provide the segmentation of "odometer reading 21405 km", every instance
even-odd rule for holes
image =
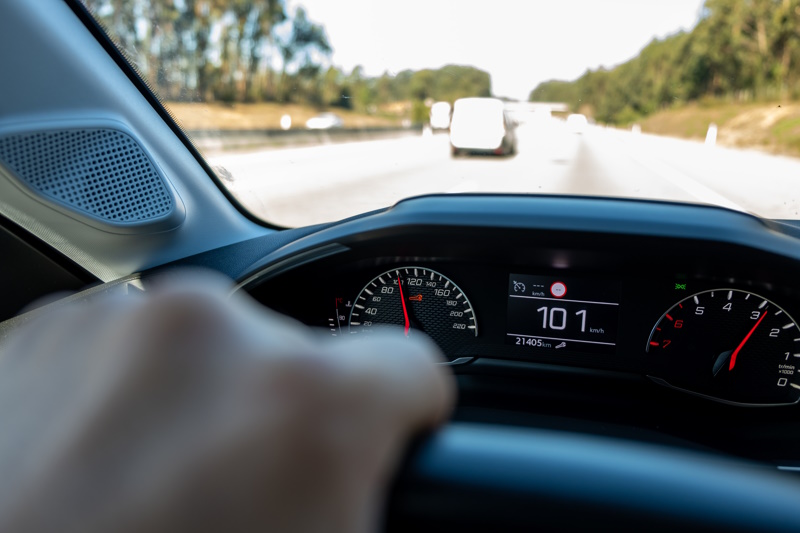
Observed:
[[[796,403],[800,397],[800,377],[797,372],[800,361],[800,328],[790,315],[768,299],[747,291],[726,288],[700,292],[680,301],[664,313],[652,330],[647,346],[649,374],[658,381],[681,389],[729,402],[758,405]]]
[[[615,354],[619,303],[619,286],[617,282],[518,274],[510,274],[508,288],[508,321],[507,342],[530,351],[561,353],[578,353]]]
[[[458,350],[475,339],[478,333],[475,313],[468,299],[461,289],[449,279],[436,271],[421,267],[408,266],[391,269],[378,275],[363,288],[354,302],[349,319],[350,334],[366,334],[379,328],[391,326],[401,335],[410,336],[424,333],[431,337],[451,360],[458,356]]]

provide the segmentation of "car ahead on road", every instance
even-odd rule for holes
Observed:
[[[316,130],[324,130],[342,128],[344,125],[343,119],[334,113],[322,113],[307,120],[305,125],[307,129]]]
[[[586,116],[582,114],[570,114],[566,120],[566,125],[568,130],[573,133],[580,134],[584,133],[588,125],[588,121]]]
[[[396,477],[383,523],[389,531],[645,530],[650,531],[799,531],[800,414],[797,403],[797,317],[800,310],[800,224],[795,220],[770,220],[716,206],[605,197],[493,194],[443,194],[404,199],[395,205],[315,226],[286,229],[257,218],[236,200],[162,104],[77,0],[3,0],[0,7],[0,259],[0,342],[31,315],[11,316],[46,293],[71,291],[59,301],[82,302],[104,292],[133,298],[167,270],[201,265],[230,277],[238,290],[331,336],[368,334],[368,327],[394,324],[412,334],[428,334],[440,345],[457,379],[460,397],[452,422],[419,442]],[[4,402],[3,413],[13,412],[23,431],[2,427],[3,449],[28,445],[51,452],[56,444],[26,442],[28,406]],[[493,137],[502,147],[500,109],[491,102]],[[199,520],[213,515],[215,487],[208,487]],[[93,369],[63,369],[78,378]],[[138,419],[114,427],[139,429]],[[109,491],[120,482],[109,469]],[[69,501],[61,501],[60,511],[69,516]],[[103,453],[93,464],[114,462]],[[51,509],[29,502],[37,514]],[[224,506],[232,506],[232,494],[223,494]],[[67,417],[56,426],[72,428]]]
[[[495,98],[481,98],[475,97],[456,100],[453,107],[453,114],[450,126],[450,136],[451,154],[455,156],[468,153],[477,153],[501,155],[508,155],[516,153],[517,147],[517,141],[514,122],[505,110],[505,105],[503,101]]]

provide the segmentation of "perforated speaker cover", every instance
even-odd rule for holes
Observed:
[[[108,223],[114,226],[129,226],[146,225],[171,218],[177,205],[171,190],[149,157],[131,135],[119,130],[107,128],[74,128],[0,136],[0,162],[31,190],[62,206],[75,211],[95,221]]]

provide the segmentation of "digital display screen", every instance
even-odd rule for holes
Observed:
[[[507,343],[532,350],[554,352],[562,351],[607,354],[615,353],[619,310],[619,283],[547,276],[511,274],[509,278],[508,291]]]

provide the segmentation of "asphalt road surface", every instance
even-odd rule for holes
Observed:
[[[336,220],[394,204],[405,197],[431,193],[498,192],[633,197],[719,205],[775,219],[800,219],[800,159],[774,156],[754,151],[735,150],[693,142],[590,126],[582,134],[569,131],[563,122],[555,119],[545,124],[522,124],[518,129],[518,155],[508,157],[486,156],[451,157],[447,134],[423,135],[397,139],[219,155],[210,159],[210,164],[224,166],[234,176],[229,185],[237,198],[256,215],[283,226],[299,226]]]

